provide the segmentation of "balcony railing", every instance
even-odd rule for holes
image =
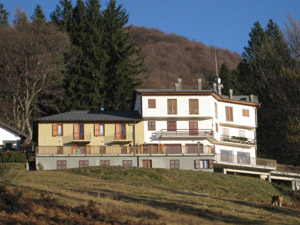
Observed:
[[[300,168],[298,167],[297,167],[290,165],[281,164],[277,164],[277,170],[278,172],[289,173],[293,173],[300,174]]]
[[[75,136],[74,134],[73,134],[65,136],[62,138],[63,144],[65,144],[75,142],[90,142],[91,140],[91,133],[87,132],[86,132],[82,135]]]
[[[104,138],[104,142],[107,143],[128,143],[133,141],[133,133],[130,133],[128,132],[124,135],[118,135],[114,134],[116,135],[105,136]]]
[[[276,160],[272,160],[268,159],[258,158],[243,156],[234,155],[224,154],[215,154],[215,159],[217,163],[224,164],[236,165],[251,166],[267,167],[276,168],[277,163]]]
[[[255,145],[256,142],[255,139],[248,138],[246,137],[234,136],[220,135],[220,140],[223,141],[227,142],[236,143],[251,145]]]
[[[187,138],[193,138],[191,139],[202,138],[213,137],[213,130],[209,129],[178,129],[171,131],[172,130],[162,129],[161,131],[153,133],[152,136],[152,140],[166,139]]]
[[[163,155],[170,154],[215,154],[215,149],[213,145],[206,145],[197,147],[189,148],[186,146],[185,148],[180,146],[164,145],[159,146],[153,145],[140,145],[138,146],[86,146],[82,147],[62,146],[44,146],[36,147],[36,154],[41,155],[69,155],[92,154],[112,155],[119,154],[129,154],[133,155],[138,154],[165,154]]]

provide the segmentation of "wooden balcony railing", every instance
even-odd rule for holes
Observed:
[[[185,138],[202,138],[213,137],[213,130],[209,129],[178,129],[171,131],[166,129],[162,129],[161,131],[153,133],[152,135],[152,139],[154,140],[163,139]]]
[[[189,147],[185,146],[185,148],[181,146],[173,145],[140,145],[138,146],[88,146],[82,147],[62,146],[44,146],[36,147],[36,154],[41,155],[68,155],[91,154],[102,154],[106,155],[115,154],[129,154],[133,155],[138,154],[198,154],[215,154],[215,148],[213,145],[195,146]]]
[[[234,155],[224,154],[215,154],[215,159],[217,163],[224,164],[240,165],[247,166],[252,166],[267,167],[276,168],[276,160],[272,160],[268,159],[258,158],[243,156]]]
[[[107,143],[114,143],[112,142],[119,143],[117,142],[123,143],[121,142],[126,143],[128,143],[133,141],[133,133],[129,132],[128,132],[124,135],[115,135],[105,136],[104,138],[104,142]]]

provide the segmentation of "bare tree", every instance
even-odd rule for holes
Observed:
[[[290,48],[293,56],[299,64],[300,60],[300,23],[299,23],[296,21],[294,19],[291,15],[288,15],[289,23],[285,23],[285,28],[286,38]]]
[[[0,31],[0,75],[1,83],[5,85],[1,92],[2,98],[10,99],[9,110],[6,110],[6,118],[20,130],[28,133],[28,143],[32,138],[32,129],[31,118],[34,111],[38,110],[40,97],[52,92],[57,83],[60,74],[59,71],[63,66],[63,55],[66,54],[70,46],[68,37],[64,34],[58,31],[54,25],[45,23],[39,24],[27,22],[27,17],[19,8],[15,14],[14,27],[3,27]]]

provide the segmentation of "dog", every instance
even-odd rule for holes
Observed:
[[[276,207],[279,203],[280,208],[282,206],[283,198],[283,196],[279,194],[277,195],[273,195],[272,198],[272,205],[276,205]]]

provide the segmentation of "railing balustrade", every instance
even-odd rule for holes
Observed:
[[[68,155],[91,154],[103,154],[107,155],[114,154],[133,154],[131,155],[138,154],[215,154],[215,149],[213,145],[195,146],[194,145],[192,149],[187,146],[167,145],[150,145],[128,146],[91,146],[85,145],[87,146],[78,146],[74,147],[70,146],[44,146],[36,147],[36,154],[42,155],[46,155],[50,154],[55,155]]]
[[[79,141],[90,141],[91,139],[91,133],[87,132],[85,132],[84,135],[77,135],[79,136],[72,135],[74,134],[64,136],[62,139],[63,144],[72,143],[70,142]]]
[[[222,141],[236,143],[246,144],[251,145],[255,145],[256,141],[255,139],[247,138],[248,137],[232,136],[224,135],[220,135],[220,140]]]

